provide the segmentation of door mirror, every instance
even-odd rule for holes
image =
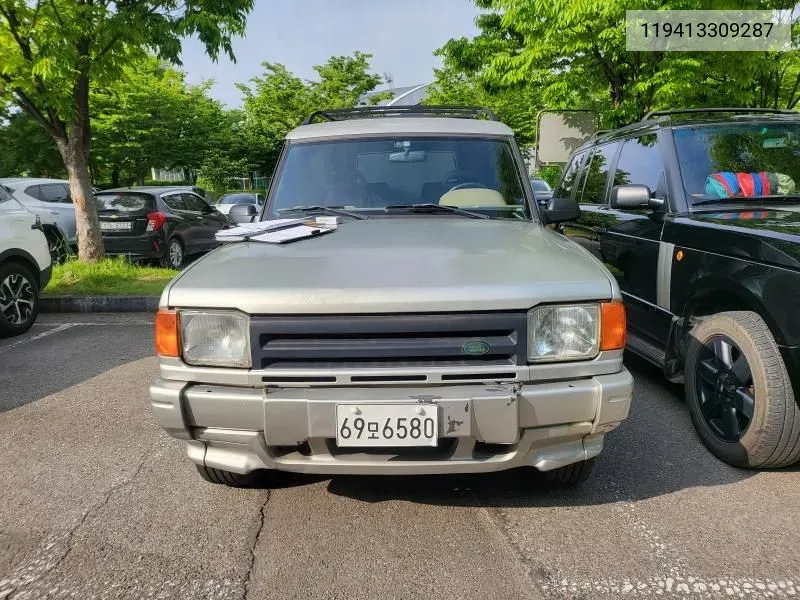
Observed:
[[[258,210],[254,204],[240,204],[232,206],[228,214],[229,220],[235,223],[248,223],[253,222],[254,218],[258,214]]]
[[[658,210],[664,207],[665,203],[663,198],[655,198],[648,186],[637,184],[628,184],[626,185],[614,186],[611,191],[611,207],[615,209],[628,210],[633,210],[645,208],[649,208],[653,210]]]
[[[547,202],[546,206],[542,207],[543,214],[546,224],[559,223],[578,219],[580,214],[578,203],[570,198],[552,197]]]

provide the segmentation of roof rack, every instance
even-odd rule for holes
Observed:
[[[381,106],[359,107],[316,111],[303,120],[302,125],[307,125],[312,123],[317,119],[329,121],[336,121],[369,117],[446,117],[478,119],[484,117],[493,121],[499,121],[498,117],[488,108],[476,106],[464,106],[448,105],[438,106],[416,105],[414,106]]]
[[[642,119],[644,121],[659,116],[667,116],[677,114],[691,114],[714,113],[742,113],[740,114],[755,113],[788,114],[798,115],[799,113],[793,110],[762,108],[743,108],[691,108],[649,111]]]

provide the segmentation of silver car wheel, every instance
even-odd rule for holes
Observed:
[[[183,261],[183,250],[180,242],[176,240],[172,240],[169,245],[169,260],[170,266],[174,268],[178,268],[182,265]]]
[[[29,320],[33,311],[35,301],[33,287],[28,279],[22,273],[12,273],[6,277],[0,285],[0,313],[7,322],[13,325],[21,325]]]

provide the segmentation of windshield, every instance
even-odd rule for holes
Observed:
[[[795,182],[800,182],[800,124],[762,123],[687,127],[674,130],[674,137],[684,186],[691,205],[712,204],[718,201],[740,198],[745,202],[754,201],[766,196],[777,197],[790,197],[798,193]]]
[[[220,198],[218,204],[257,204],[258,201],[255,195],[251,194],[230,194]]]
[[[379,213],[392,212],[395,205],[434,204],[452,206],[501,218],[530,218],[511,146],[506,141],[470,138],[387,138],[296,143],[289,146],[270,209],[272,215],[279,215],[279,211],[298,206],[342,207],[352,212]],[[446,211],[428,211],[428,215],[447,216]]]
[[[546,181],[539,179],[531,179],[532,186],[535,192],[549,192],[553,189],[548,185]]]

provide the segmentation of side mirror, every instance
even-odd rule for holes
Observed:
[[[576,220],[579,218],[580,214],[579,206],[577,202],[569,198],[553,197],[547,201],[546,205],[542,207],[542,211],[546,224],[550,224]]]
[[[259,212],[255,205],[249,204],[240,204],[232,206],[228,214],[228,219],[234,223],[251,223]]]
[[[637,184],[628,184],[626,185],[614,186],[611,191],[611,207],[615,209],[630,210],[649,208],[653,210],[658,210],[662,208],[665,203],[663,198],[654,198],[652,193],[648,186]]]

